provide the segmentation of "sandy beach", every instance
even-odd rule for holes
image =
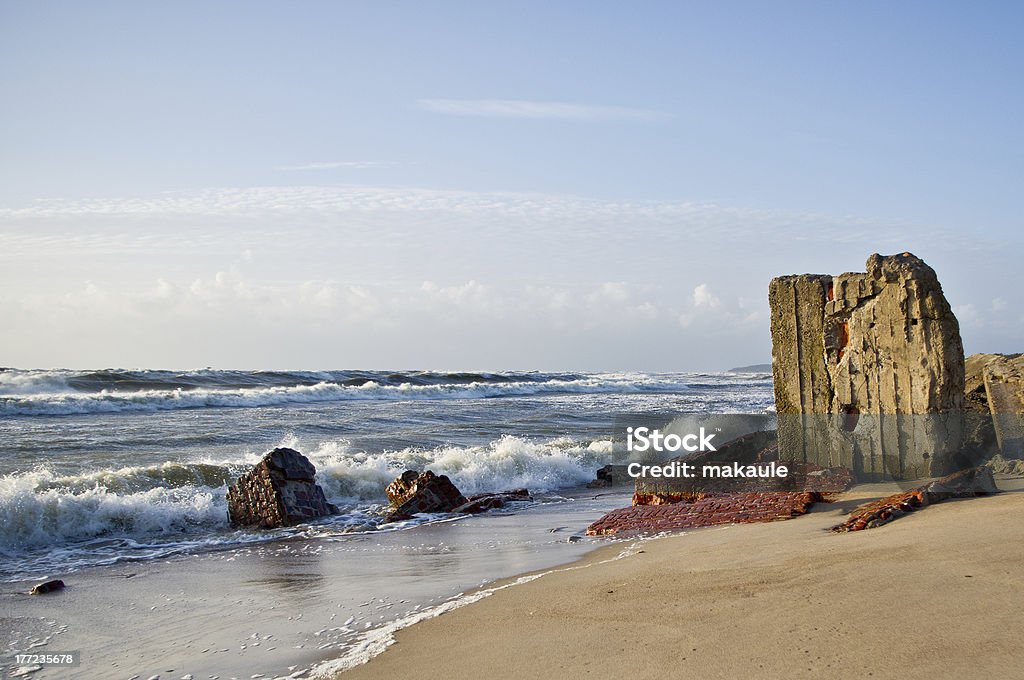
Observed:
[[[1000,480],[1001,495],[940,503],[874,530],[845,534],[827,532],[853,506],[887,493],[879,487],[851,491],[835,504],[819,504],[810,514],[790,521],[707,529],[645,541],[616,541],[579,561],[526,583],[499,590],[484,600],[397,632],[395,645],[368,663],[338,674],[342,679],[415,677],[426,669],[447,677],[528,678],[575,677],[699,677],[704,678],[819,677],[841,678],[938,677],[1024,677],[1019,663],[1024,587],[1018,575],[1024,556],[1024,497],[1020,480]]]
[[[1024,183],[1024,2],[696,2],[170,2],[0,2],[0,478],[0,680],[710,680],[1024,678],[1024,299],[1011,284],[1024,250],[1020,188]]]

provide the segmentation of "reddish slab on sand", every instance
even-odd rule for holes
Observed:
[[[908,513],[950,498],[967,498],[998,493],[991,468],[985,467],[978,467],[962,470],[919,487],[859,506],[853,510],[844,522],[832,528],[833,532],[858,531],[881,526]]]
[[[763,522],[787,519],[807,513],[814,503],[823,500],[821,494],[814,492],[748,492],[707,496],[693,502],[664,505],[633,506],[612,511],[591,525],[587,530],[587,535],[613,535],[625,533],[655,533],[727,524]]]

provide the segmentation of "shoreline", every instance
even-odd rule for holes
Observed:
[[[568,540],[605,512],[628,501],[627,493],[595,493],[509,512],[499,511],[410,527],[405,530],[274,541],[213,552],[92,568],[62,576],[68,588],[50,595],[27,596],[31,581],[0,584],[4,613],[0,620],[0,637],[9,651],[44,653],[81,650],[83,663],[73,671],[50,667],[25,675],[32,678],[183,677],[309,677],[313,668],[359,650],[394,622],[427,612],[522,572],[551,569],[602,548],[598,539]],[[17,668],[6,656],[0,662],[12,672]]]
[[[1024,511],[1024,479],[999,479],[1000,495],[947,501],[873,530],[846,534],[828,532],[853,507],[891,492],[880,485],[852,489],[834,503],[817,505],[809,514],[788,521],[707,528],[648,540],[624,560],[609,556],[635,541],[620,540],[561,567],[492,584],[486,597],[397,631],[389,648],[365,663],[338,673],[321,675],[339,680],[412,676],[421,668],[449,668],[463,676],[523,678],[646,675],[669,677],[682,673],[711,677],[854,677],[928,674],[944,677],[969,673],[1003,677],[1022,677],[1014,658],[1023,626],[1016,618],[1024,603],[1024,587],[1015,576],[1024,557],[1024,529],[1017,520]]]
[[[332,658],[313,667],[310,678],[348,677],[345,672],[368,664],[392,647],[396,641],[395,637],[410,628],[463,608],[476,604],[502,591],[533,582],[548,575],[587,568],[593,565],[611,562],[631,556],[641,544],[653,538],[613,539],[614,544],[596,546],[575,560],[551,567],[530,571],[514,576],[500,578],[452,598],[438,605],[401,620],[372,631],[372,638],[368,644],[342,657]]]

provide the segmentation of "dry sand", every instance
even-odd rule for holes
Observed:
[[[827,532],[865,493],[832,505],[820,505],[810,514],[792,521],[707,529],[644,542],[638,554],[608,561],[629,544],[619,541],[578,562],[533,581],[499,591],[484,600],[398,632],[395,645],[368,663],[338,675],[344,680],[423,677],[424,673],[449,678],[800,678],[1024,677],[1024,492],[1014,491],[995,496],[944,502],[876,529],[842,535]]]

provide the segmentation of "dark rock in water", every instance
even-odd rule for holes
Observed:
[[[391,504],[397,508],[414,495],[416,483],[420,476],[420,472],[413,470],[406,470],[398,477],[386,487],[385,492]]]
[[[521,501],[530,501],[531,497],[527,489],[517,489],[500,493],[481,494],[469,497],[468,502],[453,509],[452,512],[477,514],[492,509],[499,509],[505,507],[508,502]]]
[[[389,521],[408,518],[417,513],[451,512],[468,501],[446,475],[439,476],[428,470],[422,473],[410,470],[405,472],[388,486],[386,492],[395,510],[389,517]]]
[[[587,488],[598,488],[611,487],[616,485],[633,484],[634,478],[627,473],[628,465],[618,465],[608,464],[597,470],[596,475],[596,479],[587,484]]]
[[[394,509],[387,517],[388,522],[411,519],[414,514],[425,513],[455,512],[460,513],[477,513],[504,507],[507,503],[517,501],[530,501],[531,497],[527,489],[517,489],[499,493],[479,494],[466,498],[450,480],[446,475],[437,476],[430,470],[421,473],[413,470],[407,470],[386,487],[386,493]]]
[[[44,594],[63,590],[65,587],[65,583],[59,579],[56,579],[35,585],[31,590],[29,594],[36,595]]]
[[[386,523],[403,521],[410,520],[414,518],[411,514],[402,513],[396,510],[392,510],[391,512],[386,515],[384,522]]]
[[[496,494],[484,497],[476,500],[472,500],[453,509],[452,512],[474,514],[482,513],[488,510],[504,508],[507,502],[500,495]]]
[[[509,501],[529,501],[533,499],[527,488],[522,488],[504,491],[497,493],[486,493],[469,496],[467,500],[474,501],[497,497],[501,497]]]
[[[315,482],[315,467],[304,455],[290,448],[278,448],[269,452],[252,470],[241,477],[229,488],[227,496],[229,520],[233,526],[269,528],[288,526],[337,513],[338,509],[327,501],[322,489]]]
[[[532,497],[528,489],[524,488],[519,488],[521,489],[516,489],[502,492],[503,495],[507,496],[511,496],[518,497],[524,500],[532,500]]]

